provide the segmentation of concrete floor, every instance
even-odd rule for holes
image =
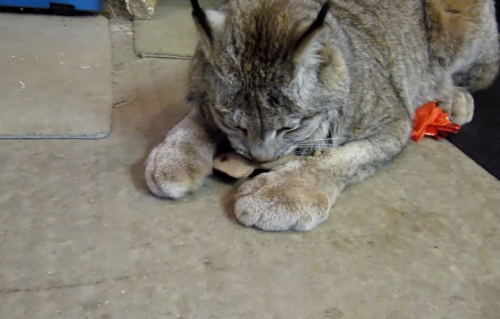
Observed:
[[[0,319],[95,318],[99,319],[192,318],[292,318],[303,319],[340,318],[497,319],[500,313],[500,183],[448,143],[429,140],[411,146],[392,167],[373,178],[346,191],[335,206],[329,220],[310,233],[265,233],[242,227],[233,219],[231,194],[235,186],[213,178],[197,195],[176,203],[155,198],[147,192],[143,178],[143,162],[148,152],[184,113],[182,102],[187,62],[157,59],[141,60],[133,54],[131,23],[114,21],[111,26],[114,55],[115,100],[127,99],[113,111],[113,133],[104,140],[0,140]]]

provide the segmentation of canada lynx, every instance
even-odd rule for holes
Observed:
[[[493,0],[307,0],[232,0],[215,10],[204,10],[193,0],[193,16],[200,35],[200,41],[191,65],[187,101],[192,111],[168,133],[165,140],[151,152],[147,163],[146,178],[150,190],[158,196],[176,199],[196,190],[212,171],[212,160],[220,143],[229,143],[240,154],[259,161],[269,161],[292,152],[308,155],[318,149],[325,151],[319,156],[305,156],[245,182],[238,190],[235,209],[236,216],[242,224],[270,231],[292,230],[309,231],[326,219],[332,206],[343,189],[372,175],[402,151],[409,140],[415,109],[428,101],[438,101],[455,123],[464,124],[472,120],[474,103],[470,93],[488,87],[496,77],[499,65],[499,47],[497,25]]]

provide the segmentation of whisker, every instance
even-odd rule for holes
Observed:
[[[296,145],[300,146],[298,147],[309,146],[322,146],[329,147],[334,146],[334,145],[323,143],[300,143]]]
[[[302,142],[317,141],[330,141],[339,140],[343,140],[343,138],[325,138],[323,139],[315,139],[305,140]]]
[[[310,144],[308,145],[302,145],[299,147],[304,148],[327,148],[332,146],[324,145],[316,145]]]

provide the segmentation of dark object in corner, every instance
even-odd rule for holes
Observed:
[[[458,133],[448,137],[448,140],[483,168],[500,180],[500,77],[497,77],[496,81],[489,89],[473,94],[475,101],[474,119],[471,122],[463,126]]]
[[[478,92],[473,95],[475,99],[475,106],[474,117],[472,122],[462,127],[459,133],[449,137],[448,140],[487,171],[500,180],[500,77],[497,77],[495,83],[487,90]],[[496,13],[497,21],[500,21],[500,6],[498,1],[495,1]]]

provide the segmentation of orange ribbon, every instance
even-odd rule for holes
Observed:
[[[438,107],[436,102],[430,102],[417,109],[413,124],[413,130],[411,136],[412,140],[418,142],[425,136],[430,136],[439,139],[443,139],[451,133],[456,133],[460,130],[461,126],[450,121],[448,114],[444,112],[440,107]]]

